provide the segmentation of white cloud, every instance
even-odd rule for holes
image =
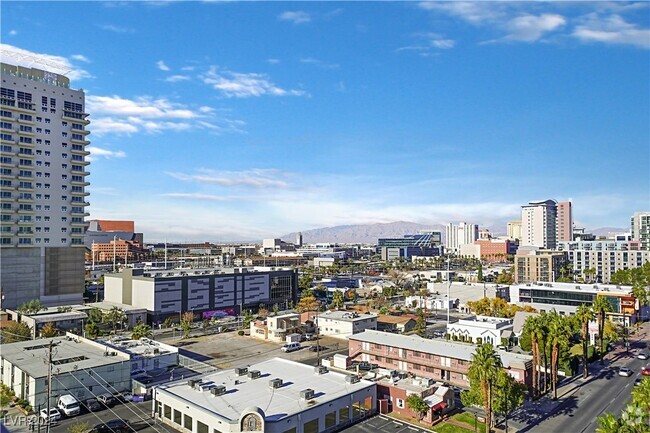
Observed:
[[[310,64],[315,65],[324,69],[335,69],[339,68],[339,64],[335,64],[327,63],[317,59],[309,57],[310,58],[302,58],[301,57],[300,62],[306,64]]]
[[[511,19],[505,26],[510,33],[504,38],[507,40],[533,42],[541,38],[545,33],[556,30],[562,27],[566,24],[566,20],[563,16],[555,14],[543,14],[538,16],[534,15],[524,15]]]
[[[87,63],[90,63],[90,60],[85,56],[81,54],[76,54],[71,56],[71,59]]]
[[[159,69],[163,71],[170,71],[171,69],[167,66],[163,60],[159,60],[156,64],[158,68]]]
[[[109,31],[116,33],[134,33],[135,31],[134,29],[125,27],[122,27],[110,24],[106,24],[97,26],[101,29]]]
[[[267,59],[267,61],[269,64],[276,64],[280,63],[280,60],[275,58],[271,58]]]
[[[266,74],[258,73],[238,73],[225,70],[221,71],[213,65],[203,78],[204,83],[210,85],[215,89],[221,91],[225,96],[242,98],[255,96],[256,97],[267,95],[276,96],[301,96],[306,95],[306,92],[299,90],[287,90],[279,87],[270,81],[270,79]]]
[[[454,47],[455,45],[455,41],[450,39],[435,39],[430,41],[431,45],[436,48],[443,49],[449,49]]]
[[[170,176],[181,181],[198,183],[203,184],[211,184],[226,187],[248,187],[257,189],[270,188],[280,188],[285,189],[291,186],[287,179],[291,174],[280,170],[272,169],[253,169],[241,171],[218,171],[210,169],[198,169],[197,173],[189,174],[174,172],[165,173]]]
[[[603,18],[596,14],[590,14],[584,17],[582,24],[576,26],[572,35],[580,40],[584,42],[598,42],[608,44],[619,44],[630,45],[646,49],[650,48],[650,29],[639,28],[636,24],[627,23],[620,15],[614,14],[607,17]]]
[[[190,199],[199,200],[220,201],[224,201],[231,200],[231,197],[220,196],[212,194],[194,193],[167,193],[160,195],[164,197],[177,198]]]
[[[15,30],[13,29],[8,32],[8,33],[10,36],[14,36],[17,35],[18,32]]]
[[[164,79],[164,81],[174,83],[174,82],[187,81],[191,79],[189,76],[185,75],[172,75]]]
[[[122,158],[126,157],[126,153],[122,150],[118,150],[114,151],[107,149],[94,146],[89,146],[85,149],[91,153],[87,158],[90,161],[94,161],[94,160],[103,158],[107,159],[118,158]]]
[[[311,21],[311,15],[305,12],[301,11],[286,11],[281,14],[278,17],[280,20],[293,22],[291,23],[296,24],[302,24],[307,23]]]
[[[110,96],[96,96],[90,95],[86,99],[88,110],[96,115],[106,114],[111,115],[137,116],[143,118],[172,118],[189,119],[199,117],[199,115],[181,104],[173,103],[163,98],[156,99],[149,97],[141,97],[134,99],[127,99],[116,95]]]
[[[504,7],[506,2],[501,3],[497,2],[478,1],[472,2],[464,2],[460,1],[456,2],[451,1],[435,2],[425,1],[419,3],[419,7],[426,10],[442,12],[457,17],[474,24],[482,24],[486,22],[501,19],[504,15]]]
[[[437,55],[437,50],[452,49],[455,45],[455,41],[444,37],[436,33],[426,32],[421,33],[417,33],[412,36],[419,41],[415,45],[411,45],[398,48],[395,52],[408,51],[416,53],[421,56],[425,57]]]
[[[99,136],[110,133],[121,135],[126,135],[139,132],[139,128],[125,120],[121,120],[108,117],[98,117],[92,121],[91,126],[92,133]]]
[[[90,73],[83,69],[74,65],[71,60],[65,57],[55,55],[36,53],[6,44],[0,44],[0,55],[5,63],[13,64],[19,66],[34,68],[46,69],[52,72],[63,75],[74,81],[92,77]]]

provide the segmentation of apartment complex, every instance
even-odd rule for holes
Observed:
[[[556,234],[557,232],[557,242],[568,241],[573,241],[573,228],[572,205],[573,204],[569,201],[565,202],[558,202],[557,207]]]
[[[506,261],[508,255],[514,255],[517,250],[518,244],[508,239],[489,239],[485,240],[478,240],[471,244],[461,245],[459,252],[462,257],[471,257],[490,262],[499,262]]]
[[[426,377],[463,387],[469,387],[467,375],[472,356],[476,349],[474,345],[438,339],[426,339],[416,336],[400,335],[378,331],[366,330],[365,332],[349,337],[349,357],[353,360],[365,361],[375,363],[381,367],[393,370],[407,371],[417,376]],[[532,372],[532,357],[511,352],[499,351],[502,363],[510,375],[520,382],[530,385]]]
[[[551,282],[562,276],[562,272],[566,272],[567,258],[564,252],[537,249],[533,247],[524,247],[518,249],[515,257],[514,278],[516,283],[525,283],[541,281],[546,282]]]
[[[507,223],[507,237],[511,240],[520,240],[521,238],[521,229],[522,225],[521,221],[512,221]]]
[[[558,244],[558,249],[566,253],[568,262],[572,265],[572,271],[575,276],[589,282],[609,283],[613,274],[618,271],[637,268],[650,261],[650,250],[642,250],[640,241],[619,241],[607,239],[608,240],[562,242]]]
[[[650,250],[650,212],[635,212],[631,218],[631,235],[633,240],[639,241],[641,245],[641,249],[646,250]]]
[[[0,91],[0,192],[2,201],[0,212],[0,285],[2,292],[2,308],[14,308],[29,300],[39,299],[46,304],[66,304],[81,302],[84,286],[84,238],[87,197],[86,185],[87,167],[88,124],[84,91],[71,89],[69,79],[64,76],[38,69],[20,67],[1,63],[2,84]]]
[[[278,268],[220,268],[162,271],[145,271],[141,269],[126,268],[123,272],[105,275],[105,301],[147,309],[148,322],[157,322],[169,317],[178,317],[183,312],[208,313],[224,310],[241,311],[246,308],[257,308],[261,303],[269,308],[276,304],[286,306],[291,302],[297,302],[298,273],[296,269]]]
[[[557,238],[557,230],[556,226],[557,216],[557,202],[554,200],[546,200],[544,201],[531,201],[528,205],[522,206],[521,237],[521,246],[535,246],[546,249],[555,249]]]
[[[448,252],[459,253],[461,245],[473,244],[479,237],[479,229],[477,224],[469,224],[465,222],[461,222],[458,224],[449,223],[446,227],[446,232],[445,247]]]

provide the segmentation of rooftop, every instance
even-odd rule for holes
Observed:
[[[377,317],[377,315],[372,313],[359,313],[355,311],[327,311],[316,316],[319,318],[322,317],[328,319],[344,321],[351,322],[359,321]]]
[[[266,421],[276,421],[303,411],[308,407],[321,405],[373,385],[371,381],[361,380],[355,383],[347,383],[345,374],[330,371],[324,374],[319,374],[314,371],[314,367],[280,358],[276,358],[248,366],[248,372],[256,370],[260,372],[260,378],[252,379],[245,375],[238,375],[235,370],[225,370],[201,376],[204,391],[190,387],[187,381],[160,386],[156,393],[167,394],[184,400],[186,404],[192,404],[230,421],[238,420],[242,412],[253,406],[264,409]],[[215,397],[209,390],[209,387],[219,385],[226,386],[226,393]],[[309,400],[301,399],[300,392],[307,389],[314,389],[314,397]],[[283,385],[278,388],[270,388],[269,381],[276,378],[282,379]]]
[[[623,286],[612,284],[606,284],[594,283],[588,284],[570,283],[548,282],[534,282],[536,283],[515,284],[511,287],[524,288],[529,287],[536,288],[550,289],[564,291],[573,291],[571,292],[580,291],[590,293],[599,293],[603,295],[607,295],[609,291],[611,295],[631,294],[632,286]]]
[[[171,353],[178,353],[178,348],[146,338],[142,338],[139,340],[134,340],[123,337],[114,337],[110,339],[98,341],[100,343],[113,348],[124,353],[131,355],[136,358],[139,357],[155,357]]]
[[[416,320],[417,318],[411,315],[394,316],[386,314],[382,314],[377,317],[378,322],[386,323],[401,324],[405,324],[412,320]]]
[[[470,344],[461,343],[449,341],[442,339],[427,339],[412,335],[402,335],[371,330],[365,330],[364,332],[350,336],[349,339],[401,348],[421,352],[445,356],[467,361],[471,361],[477,346]],[[526,363],[532,360],[531,356],[502,351],[498,351],[504,367],[511,367],[524,368]]]
[[[181,268],[164,270],[164,269],[153,270],[135,269],[127,269],[121,273],[107,274],[110,277],[122,277],[125,272],[132,273],[133,278],[174,278],[192,276],[217,275],[223,275],[244,274],[269,272],[278,271],[292,271],[292,268],[286,267],[254,266],[256,267],[247,267],[225,268],[214,267],[208,268]]]
[[[147,309],[146,308],[136,307],[130,305],[119,303],[107,301],[100,301],[102,302],[90,303],[86,304],[87,307],[96,308],[103,310],[109,310],[112,308],[116,307],[121,309],[125,312],[130,313],[146,313]]]
[[[47,376],[47,370],[45,366],[45,360],[47,356],[49,342],[54,340],[56,347],[53,352],[53,371],[58,374],[113,364],[118,364],[129,360],[129,356],[115,351],[110,351],[98,344],[85,341],[81,338],[66,337],[50,339],[39,339],[2,345],[2,350],[0,357],[10,362],[31,377],[38,378]],[[107,353],[112,354],[107,357]]]

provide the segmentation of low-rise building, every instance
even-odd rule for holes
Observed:
[[[562,276],[563,270],[566,270],[567,261],[566,254],[563,252],[544,250],[534,247],[520,247],[517,251],[515,258],[514,275],[515,282],[520,284],[539,281],[548,282],[555,281]]]
[[[397,316],[385,314],[380,314],[377,318],[377,330],[387,332],[405,333],[412,332],[416,325],[417,319],[414,315],[399,315]]]
[[[160,369],[167,369],[168,367],[178,365],[179,361],[179,348],[157,341],[146,338],[135,340],[119,336],[115,336],[108,339],[98,340],[99,343],[105,345],[108,349],[113,349],[129,356],[131,371],[140,370],[150,371]]]
[[[507,256],[516,254],[518,245],[517,242],[507,239],[479,239],[472,244],[460,245],[460,255],[466,257],[471,257],[479,259],[486,262],[501,262],[506,261]]]
[[[377,395],[379,403],[379,408],[383,414],[382,406],[382,400],[387,402],[387,412],[394,412],[402,416],[410,418],[416,418],[420,415],[408,407],[406,402],[409,396],[413,394],[423,398],[430,408],[422,418],[423,423],[432,423],[444,415],[455,409],[455,405],[454,390],[431,378],[419,377],[402,377],[397,376],[388,377],[377,381]]]
[[[296,313],[292,313],[279,316],[270,316],[263,320],[258,320],[250,322],[250,335],[255,338],[272,341],[278,343],[285,342],[287,336],[296,333],[302,333],[301,325],[300,314]]]
[[[476,349],[474,345],[449,341],[441,339],[426,339],[413,335],[402,335],[369,330],[349,338],[349,356],[351,360],[365,361],[377,364],[381,367],[402,371],[467,388],[469,384],[468,375],[470,362]],[[499,351],[503,367],[507,370],[510,375],[518,381],[530,386],[532,374],[532,356],[504,351]]]
[[[38,337],[42,328],[48,323],[52,323],[59,331],[69,331],[73,330],[78,333],[82,330],[84,322],[87,318],[86,313],[73,309],[77,306],[66,306],[59,309],[55,308],[50,308],[34,313],[26,314],[13,310],[6,309],[10,319],[19,322],[26,324],[31,329],[33,338]]]
[[[513,335],[513,319],[484,316],[479,315],[471,318],[462,319],[452,324],[447,325],[447,333],[452,339],[460,341],[478,344],[489,343],[495,346],[508,343]]]
[[[324,367],[315,367],[279,358],[269,360],[243,367],[216,372],[195,378],[162,385],[155,389],[153,394],[155,418],[183,432],[192,433],[227,433],[250,432],[281,433],[315,433],[338,430],[376,412],[376,385],[372,382],[358,379],[357,377],[331,371]]]
[[[333,336],[339,338],[348,338],[353,335],[364,331],[367,329],[377,330],[377,315],[372,313],[359,313],[355,311],[326,311],[315,316],[316,325],[319,330],[319,334],[323,336]]]

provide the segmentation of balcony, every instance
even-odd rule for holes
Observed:
[[[89,115],[85,113],[79,113],[66,110],[64,110],[63,113],[62,120],[68,120],[68,121],[80,123],[84,125],[87,125],[91,122],[85,119],[85,117]]]
[[[31,236],[35,233],[31,230],[19,230],[17,233],[17,235],[22,237],[27,236]]]
[[[90,224],[89,223],[85,221],[82,221],[78,222],[72,222],[69,224],[73,227],[86,227]]]
[[[34,198],[33,196],[28,198],[26,197],[21,197],[19,196],[17,200],[18,202],[23,203],[32,203],[34,202]]]
[[[71,138],[70,141],[71,143],[78,144],[86,145],[90,144],[90,141],[86,140],[80,140],[76,138]]]
[[[32,208],[18,208],[17,210],[18,214],[32,214],[34,213],[34,209]]]
[[[32,114],[36,112],[36,111],[33,107],[33,103],[26,103],[22,102],[24,103],[20,103],[16,106],[12,107],[12,110],[22,113],[27,113]]]
[[[90,152],[86,150],[85,150],[84,146],[80,145],[73,145],[71,149],[70,150],[73,155],[80,155],[85,156],[90,155]]]
[[[75,191],[73,190],[69,193],[73,196],[86,196],[90,195],[90,193],[85,191]]]
[[[72,125],[71,131],[85,135],[91,134],[90,133],[91,131],[83,129],[79,129],[73,126]]]
[[[90,161],[84,160],[74,160],[73,158],[72,163],[74,164],[78,164],[86,166],[90,164]]]
[[[16,144],[16,141],[13,136],[11,136],[5,137],[4,135],[0,137],[0,143],[13,145]]]
[[[88,171],[81,171],[74,169],[69,172],[73,175],[77,175],[86,176],[90,174]]]
[[[83,212],[73,211],[69,213],[71,214],[70,215],[74,217],[85,217],[90,215],[91,214],[87,212]]]
[[[34,192],[35,190],[33,183],[31,186],[21,185],[19,184],[17,188],[18,191],[25,192]]]
[[[23,226],[33,225],[34,223],[35,222],[31,220],[27,220],[21,219],[19,218],[17,222],[18,225]]]
[[[75,186],[89,186],[90,184],[90,183],[84,180],[85,181],[72,180],[70,183]]]
[[[14,131],[15,130],[11,128],[7,128],[3,126],[4,127],[0,127],[0,131],[8,133],[13,133]]]
[[[21,135],[25,136],[32,137],[35,135],[33,130],[29,131],[17,129],[16,130],[15,132]]]
[[[34,180],[34,176],[33,173],[32,174],[28,176],[23,174],[18,174],[18,179],[21,180],[31,181]]]
[[[34,125],[34,120],[33,116],[31,120],[21,118],[20,117],[16,119],[19,123],[29,125]]]

